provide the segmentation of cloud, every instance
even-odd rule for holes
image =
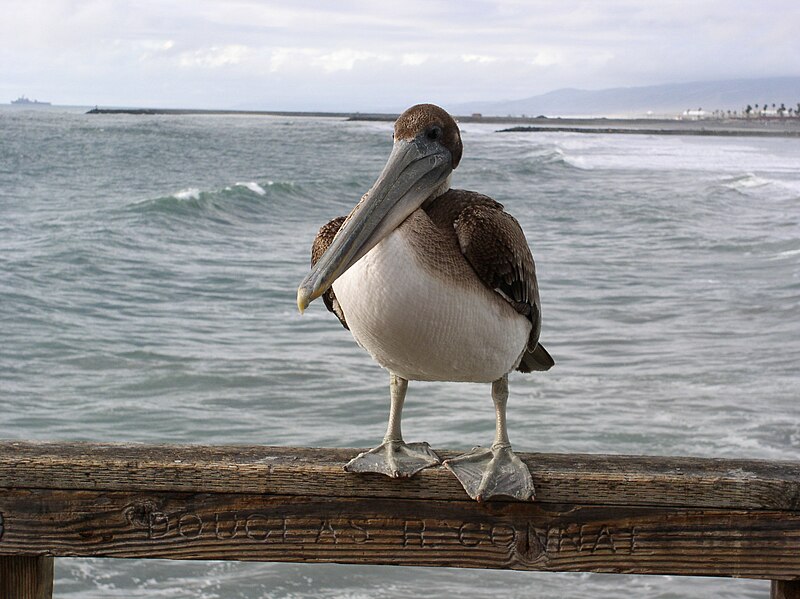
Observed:
[[[346,49],[338,50],[318,56],[314,59],[313,64],[321,66],[326,72],[332,72],[346,70],[348,71],[353,70],[357,62],[375,61],[384,62],[392,60],[390,55],[350,49]]]
[[[426,62],[429,58],[429,54],[417,53],[405,53],[400,56],[400,64],[403,66],[417,66],[421,65]]]
[[[791,58],[800,54],[800,39],[795,30],[800,18],[800,4],[764,0],[755,8],[751,1],[732,0],[721,7],[714,1],[641,3],[637,0],[574,1],[516,0],[495,1],[406,0],[402,3],[368,3],[363,0],[345,0],[332,4],[301,0],[289,3],[266,0],[138,0],[5,0],[0,29],[0,95],[34,94],[63,102],[122,104],[184,105],[193,95],[208,107],[228,107],[231,101],[255,107],[289,109],[314,102],[319,109],[348,108],[364,110],[405,104],[408,98],[436,98],[440,101],[490,100],[529,96],[561,87],[596,88],[693,80],[800,74],[800,64]]]
[[[462,54],[460,57],[462,61],[468,63],[472,63],[487,64],[495,62],[497,58],[490,56],[475,54]]]
[[[188,52],[182,52],[178,58],[178,63],[181,67],[190,68],[196,67],[217,69],[221,67],[240,64],[250,55],[251,51],[248,47],[237,44],[224,46],[213,46]]]
[[[562,50],[552,49],[547,49],[535,51],[531,59],[531,63],[536,66],[551,66],[560,64],[565,62],[565,56]]]

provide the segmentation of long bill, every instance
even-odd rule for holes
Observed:
[[[298,287],[297,304],[301,314],[314,299],[321,296],[341,275],[398,226],[426,200],[447,178],[452,170],[450,152],[438,143],[429,141],[423,137],[408,141],[400,140],[395,142],[387,163],[375,183],[351,212],[327,250]]]

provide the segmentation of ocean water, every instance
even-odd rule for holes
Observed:
[[[372,447],[383,436],[388,410],[388,378],[318,301],[301,318],[295,307],[295,288],[307,270],[311,240],[322,223],[348,211],[373,181],[390,150],[392,125],[317,118],[87,115],[76,109],[20,110],[0,110],[0,439],[22,439]],[[522,222],[537,261],[543,312],[542,340],[558,362],[551,372],[511,376],[509,410],[510,440],[521,451],[577,452],[800,459],[800,140],[778,139],[495,133],[492,126],[464,125],[465,155],[453,185],[492,195]],[[765,597],[768,583],[740,580],[327,565],[60,559],[56,563],[57,598],[344,598],[413,596],[528,597]],[[488,385],[411,382],[404,417],[405,437],[459,450],[490,442],[495,427]]]

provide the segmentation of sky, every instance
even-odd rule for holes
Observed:
[[[417,102],[435,102],[447,106],[464,102],[523,98],[566,87],[588,89],[694,81],[800,75],[800,3],[793,0],[706,1],[638,0],[553,1],[407,0],[400,2],[355,1],[165,0],[0,0],[0,104],[22,95],[67,105],[327,111],[397,111]]]

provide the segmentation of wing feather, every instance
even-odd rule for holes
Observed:
[[[463,205],[453,223],[462,253],[485,285],[505,298],[517,312],[529,319],[532,325],[526,351],[518,367],[523,372],[549,369],[554,363],[547,351],[538,344],[541,327],[540,302],[534,260],[521,227],[513,216],[504,211],[503,206],[479,194],[458,191],[475,197],[472,202],[462,200]]]
[[[326,251],[347,217],[341,216],[330,221],[321,227],[312,244],[311,262],[312,268]],[[349,329],[345,317],[344,313],[331,287],[321,296],[327,309],[335,315],[346,329]]]

